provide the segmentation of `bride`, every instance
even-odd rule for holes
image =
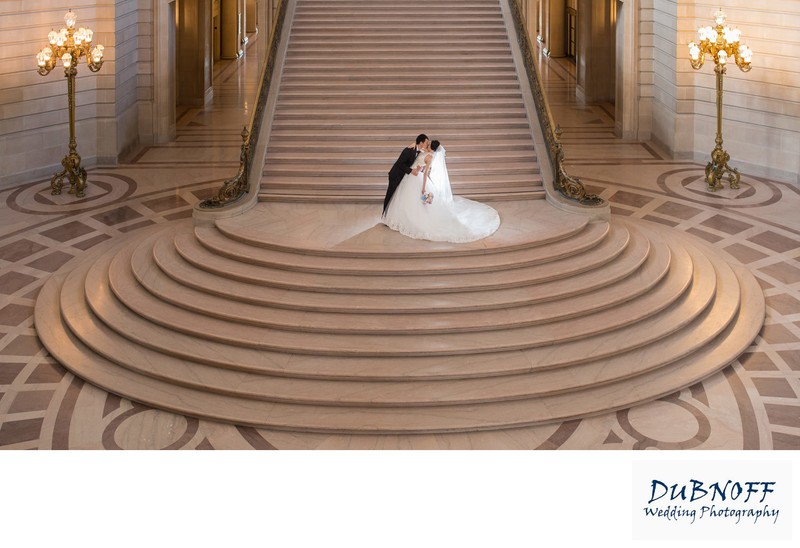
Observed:
[[[497,211],[487,205],[457,196],[453,197],[445,160],[446,151],[439,141],[434,140],[418,155],[411,169],[419,167],[419,174],[408,173],[400,183],[388,207],[383,221],[388,227],[414,239],[453,242],[469,242],[484,238],[494,233],[499,226],[500,220]]]

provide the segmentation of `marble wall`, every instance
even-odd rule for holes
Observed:
[[[115,115],[117,123],[117,144],[115,152],[110,151],[114,157],[125,154],[142,142],[152,143],[153,88],[153,0],[115,0],[115,40],[117,59],[115,87],[116,93]]]
[[[742,30],[742,41],[754,50],[753,69],[746,74],[731,64],[724,79],[723,114],[724,147],[732,156],[731,165],[749,173],[800,183],[800,104],[797,100],[800,78],[797,60],[800,54],[800,1],[778,0],[766,3],[738,0],[707,2],[692,0],[641,0],[640,17],[640,113],[639,136],[660,142],[677,157],[704,162],[708,160],[716,132],[716,82],[711,61],[699,70],[693,70],[689,62],[687,44],[696,38],[698,27],[713,24],[712,15],[721,5],[728,16],[728,25]]]

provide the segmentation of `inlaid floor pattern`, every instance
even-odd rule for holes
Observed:
[[[479,200],[513,200],[543,198],[542,181],[521,91],[500,6],[496,0],[423,1],[301,0],[297,5],[288,46],[260,193],[260,200],[381,202],[386,189],[388,170],[403,149],[421,132],[441,141],[448,150],[448,166],[455,193]]]

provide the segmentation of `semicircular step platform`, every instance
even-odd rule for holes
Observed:
[[[705,243],[662,226],[628,218],[597,221],[559,211],[542,201],[495,202],[503,223],[497,233],[483,241],[461,244],[409,240],[379,223],[374,205],[281,203],[262,202],[245,215],[200,228],[181,220],[114,240],[88,258],[68,264],[48,281],[36,302],[35,321],[40,338],[54,357],[78,376],[113,393],[165,410],[238,424],[299,432],[406,434],[504,429],[573,419],[626,408],[670,394],[721,370],[746,349],[763,325],[765,306],[760,286],[745,268],[730,264]]]

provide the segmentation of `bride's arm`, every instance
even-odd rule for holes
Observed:
[[[426,167],[423,173],[423,179],[422,192],[424,195],[426,186],[428,175],[430,168],[432,158],[432,154],[428,154],[424,160]]]

